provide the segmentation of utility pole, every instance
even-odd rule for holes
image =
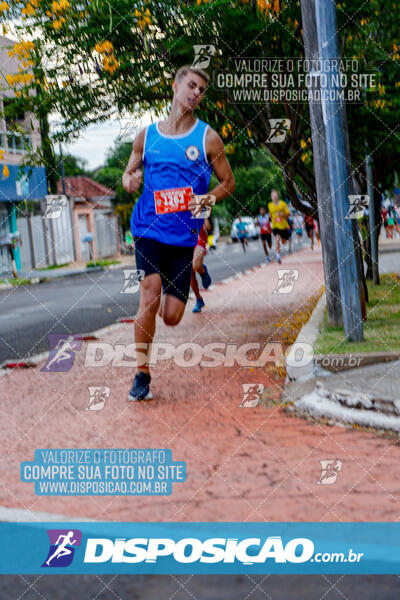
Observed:
[[[349,208],[348,190],[341,106],[339,98],[339,85],[333,76],[338,75],[338,70],[335,66],[338,57],[337,38],[336,7],[334,2],[323,0],[315,0],[319,56],[321,60],[321,76],[327,84],[324,91],[329,99],[322,98],[322,108],[325,127],[326,143],[334,223],[336,227],[336,246],[340,287],[340,293],[345,335],[347,341],[360,341],[364,340],[357,268],[354,247],[354,241],[351,220],[345,218]]]
[[[343,320],[340,299],[340,287],[336,246],[336,236],[332,205],[325,131],[321,101],[310,97],[309,105],[312,139],[314,168],[316,183],[318,206],[319,223],[324,271],[324,275],[328,316],[328,322],[332,325],[343,325]],[[319,53],[314,0],[301,0],[303,35],[305,50],[305,57],[311,64],[319,59]],[[313,89],[320,88],[315,79]],[[319,78],[319,73],[313,71],[314,78]]]
[[[76,243],[75,239],[74,224],[74,201],[72,197],[69,199],[67,198],[68,207],[69,207],[71,225],[72,229],[72,245],[74,260],[77,260]],[[61,179],[62,185],[62,192],[65,197],[66,195],[66,190],[65,175],[63,158],[61,141],[59,141],[60,168]]]
[[[62,185],[62,191],[63,195],[66,195],[65,175],[64,167],[62,150],[61,141],[59,141],[59,145],[60,165],[60,170]]]
[[[369,197],[369,229],[372,264],[373,284],[379,285],[380,281],[379,278],[378,255],[378,244],[375,211],[375,205],[373,183],[372,177],[371,156],[368,154],[366,158],[367,193]]]

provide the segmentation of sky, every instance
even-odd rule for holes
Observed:
[[[64,153],[70,153],[80,158],[87,160],[87,169],[91,170],[100,166],[104,163],[107,152],[114,144],[117,139],[124,141],[132,141],[138,131],[143,127],[151,122],[151,115],[145,115],[142,120],[136,121],[131,118],[126,118],[119,120],[115,119],[109,120],[103,123],[93,124],[81,133],[79,138],[71,143],[63,143],[62,148]]]

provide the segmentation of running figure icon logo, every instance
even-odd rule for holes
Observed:
[[[88,386],[89,395],[89,399],[88,404],[85,410],[95,411],[99,411],[103,409],[105,405],[106,401],[110,395],[110,388],[103,386]]]
[[[195,202],[195,206],[192,210],[192,218],[208,218],[210,215],[212,206],[214,206],[216,201],[216,196],[211,194],[205,195],[194,195]]]
[[[349,195],[349,199],[350,205],[349,210],[345,218],[348,219],[356,219],[363,216],[367,207],[368,209],[369,201],[369,195]]]
[[[216,50],[214,45],[193,45],[193,50],[195,54],[194,60],[191,66],[195,68],[202,69],[207,69],[209,65],[211,59],[214,55]]]
[[[243,398],[238,407],[255,407],[259,404],[260,396],[264,390],[264,385],[255,383],[249,383],[245,384],[242,384],[243,392]]]
[[[75,358],[75,353],[81,349],[82,344],[82,340],[74,334],[69,335],[64,333],[65,334],[50,334],[48,335],[50,350],[47,362],[41,370],[41,372],[64,372],[69,370],[72,368]]]
[[[272,293],[285,294],[292,292],[294,285],[298,279],[299,275],[298,270],[294,269],[277,269],[278,278],[278,282],[276,287]]]
[[[318,484],[328,485],[335,484],[338,474],[341,470],[342,466],[342,461],[334,459],[336,460],[320,460],[321,470],[321,474]]]
[[[67,200],[66,196],[62,195],[48,195],[44,198],[46,198],[46,207],[44,211],[43,217],[51,219],[56,219],[60,217],[62,213],[63,209],[67,204]]]
[[[270,128],[270,132],[268,137],[265,143],[280,143],[284,141],[287,133],[290,129],[291,121],[290,119],[281,119],[273,118],[269,120]]]
[[[75,548],[80,546],[82,539],[82,533],[80,530],[70,529],[55,529],[53,530],[47,530],[50,542],[50,548],[46,559],[41,566],[44,567],[53,567],[57,568],[62,567],[66,567],[71,564],[74,557]]]
[[[117,141],[130,141],[135,138],[138,133],[140,129],[139,123],[134,119],[128,115],[129,116],[121,116],[118,122],[119,122],[120,132],[117,138]]]
[[[145,271],[141,269],[125,269],[123,271],[125,280],[122,288],[120,293],[135,293],[139,291],[140,286],[140,282],[145,276]]]

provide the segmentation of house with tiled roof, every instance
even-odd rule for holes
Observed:
[[[73,228],[75,239],[76,260],[81,261],[87,261],[91,259],[90,252],[91,248],[95,259],[119,255],[119,244],[118,221],[113,209],[112,202],[115,196],[115,191],[97,182],[86,176],[65,177],[65,193],[73,207]],[[62,180],[58,181],[58,193],[63,194]],[[85,240],[91,235],[92,239],[91,246]]]

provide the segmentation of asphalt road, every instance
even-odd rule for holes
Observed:
[[[45,283],[0,291],[0,363],[6,359],[23,359],[49,349],[47,336],[51,333],[67,333],[84,334],[114,323],[121,317],[127,317],[136,315],[139,303],[139,294],[121,294],[124,278],[122,268],[117,270],[98,272],[71,277],[59,278]],[[251,241],[245,254],[239,244],[227,245],[208,255],[205,261],[215,283],[266,260],[260,241]],[[380,272],[398,272],[400,268],[400,252],[392,252],[379,255]],[[282,257],[288,251],[284,247]],[[294,242],[294,252],[298,248]]]
[[[114,323],[121,317],[127,317],[136,315],[139,303],[139,293],[133,294],[121,293],[124,277],[122,269],[98,272],[70,277],[59,278],[48,282],[0,291],[0,363],[7,359],[23,359],[49,349],[47,336],[51,333],[85,334]],[[216,282],[240,272],[265,260],[263,249],[260,241],[251,241],[245,254],[239,244],[228,245],[208,254],[206,261],[214,281]]]
[[[113,599],[124,600],[262,600],[361,600],[392,600],[398,597],[400,582],[398,576],[392,575],[379,576],[375,575],[265,575],[219,575],[131,575],[83,575],[79,576],[69,575],[15,575],[0,577],[0,600],[51,600],[67,600],[71,598],[105,600]]]
[[[391,252],[389,253],[383,253],[379,255],[379,272],[382,274],[392,272],[400,273],[400,252]]]

